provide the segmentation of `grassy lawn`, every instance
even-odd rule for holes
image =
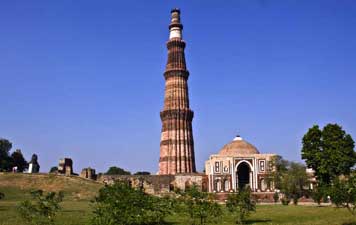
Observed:
[[[330,207],[300,206],[264,205],[259,205],[257,208],[257,212],[252,214],[249,219],[248,224],[291,224],[295,225],[300,224],[316,225],[326,224],[331,225],[335,224],[344,225],[356,224],[356,217],[354,217],[344,209],[337,209]],[[85,201],[67,200],[62,203],[63,210],[56,219],[56,224],[60,225],[79,225],[88,224],[91,214],[90,201]],[[4,200],[0,200],[0,225],[24,225],[24,222],[19,218],[16,210],[16,206],[20,201]],[[176,214],[178,215],[172,215],[167,218],[167,222],[170,224],[179,224],[183,225],[188,224],[187,218],[182,215]],[[234,219],[226,213],[214,224],[223,224],[230,225],[234,224]]]
[[[103,185],[93,182],[73,177],[65,177],[49,175],[0,174],[0,192],[5,193],[5,199],[0,200],[0,225],[26,225],[20,218],[15,207],[22,201],[30,198],[29,190],[38,189],[57,191],[62,189],[65,193],[65,198],[61,205],[63,210],[57,215],[56,222],[57,225],[83,225],[88,224],[91,216],[91,207],[90,199],[93,199],[97,192]],[[356,216],[352,216],[346,209],[338,209],[331,207],[301,206],[263,205],[257,205],[257,213],[252,213],[248,220],[248,224],[256,224],[261,225],[265,224],[316,225],[352,225],[356,225]],[[166,220],[170,225],[185,225],[189,224],[186,216],[177,214],[169,216]],[[224,215],[216,219],[218,225],[234,225],[234,218],[224,209]]]

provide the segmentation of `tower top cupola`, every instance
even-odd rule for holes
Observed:
[[[175,8],[171,10],[171,22],[169,26],[170,33],[169,38],[170,40],[174,38],[182,39],[182,32],[183,26],[180,21],[180,9],[176,8]]]

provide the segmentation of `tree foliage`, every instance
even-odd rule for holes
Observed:
[[[270,182],[272,181],[273,182],[276,189],[281,189],[282,187],[282,180],[283,176],[288,170],[290,163],[289,161],[282,158],[282,156],[276,155],[272,160],[272,168],[274,168],[273,170],[269,172],[269,176],[267,177],[267,181]]]
[[[135,175],[151,175],[151,173],[146,171],[139,171],[134,174]]]
[[[49,172],[50,173],[54,173],[58,171],[58,167],[57,166],[53,166],[53,168],[52,166]]]
[[[28,168],[28,164],[23,155],[20,149],[18,149],[11,154],[12,164],[13,167],[16,166],[18,172],[22,172],[26,169]]]
[[[235,216],[236,224],[243,224],[247,221],[246,220],[250,213],[256,210],[256,204],[251,198],[251,190],[248,188],[244,189],[240,189],[238,193],[229,194],[226,204],[226,206],[230,212],[234,214]]]
[[[0,139],[0,171],[11,171],[12,167],[12,160],[9,154],[10,151],[12,147],[12,143],[9,140],[5,139]]]
[[[297,204],[299,198],[307,194],[308,190],[308,189],[304,188],[309,184],[308,177],[306,173],[306,167],[303,165],[299,163],[294,162],[290,162],[290,164],[287,171],[284,173],[282,177],[281,190],[286,196],[287,198],[292,199],[294,204]]]
[[[275,188],[281,190],[284,196],[281,201],[289,204],[291,198],[296,205],[298,200],[298,199],[304,195],[308,194],[308,189],[307,191],[305,187],[309,184],[308,177],[306,171],[306,167],[302,164],[285,160],[280,156],[276,156],[273,161],[273,167],[275,167],[274,171],[270,173],[270,177],[268,179],[272,180],[275,184]]]
[[[125,171],[124,169],[114,166],[112,166],[112,168],[111,166],[105,174],[108,175],[129,175],[132,174],[128,171]]]
[[[312,191],[311,194],[311,196],[315,203],[316,203],[320,206],[321,203],[323,199],[327,194],[325,187],[320,185],[320,186],[315,187]]]
[[[158,224],[162,224],[165,216],[167,216],[171,211],[173,205],[169,198],[161,198],[143,193],[143,189],[135,189],[125,182],[117,182],[113,185],[107,186],[99,190],[99,194],[94,201],[94,208],[93,215],[91,222],[92,225],[139,225]]]
[[[196,185],[191,185],[193,186],[189,187],[184,191],[176,191],[179,195],[180,206],[180,211],[189,216],[189,224],[196,224],[197,220],[200,225],[207,224],[208,221],[218,219],[222,214],[222,210],[218,203],[215,202],[213,194],[209,194],[205,192],[200,191]]]
[[[18,207],[18,211],[20,215],[23,219],[25,223],[32,225],[54,225],[54,219],[56,215],[61,208],[59,204],[63,199],[63,192],[56,193],[54,192],[50,192],[46,194],[41,190],[36,191],[30,192],[33,198],[33,202],[28,200],[21,202]]]
[[[330,196],[332,202],[338,207],[342,207],[347,208],[349,212],[350,212],[354,215],[356,215],[356,177],[355,175],[351,175],[346,177],[340,178],[339,177],[334,179],[332,184],[328,189],[328,193]]]
[[[354,142],[351,136],[344,131],[341,126],[334,124],[327,124],[321,131],[317,125],[316,125],[309,129],[307,133],[304,136],[302,142],[302,159],[305,160],[308,167],[314,169],[319,183],[324,184],[331,184],[332,179],[340,175],[346,175],[350,174],[351,168],[356,164],[356,155],[354,151]]]

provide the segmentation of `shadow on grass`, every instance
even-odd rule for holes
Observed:
[[[253,220],[247,220],[246,223],[247,224],[262,223],[267,223],[272,221],[269,219],[255,219]]]
[[[347,223],[343,223],[342,225],[356,225],[356,222],[345,222]]]

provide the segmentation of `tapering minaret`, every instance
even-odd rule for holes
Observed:
[[[168,58],[164,74],[165,80],[165,90],[164,107],[160,114],[162,125],[160,148],[159,174],[168,174],[191,173],[196,172],[194,150],[194,145],[192,127],[193,112],[189,107],[188,87],[187,82],[189,73],[186,67],[184,50],[186,45],[182,38],[182,32],[183,26],[180,22],[180,9],[173,9],[171,12],[171,22],[169,26],[170,35],[167,43],[168,53]]]

